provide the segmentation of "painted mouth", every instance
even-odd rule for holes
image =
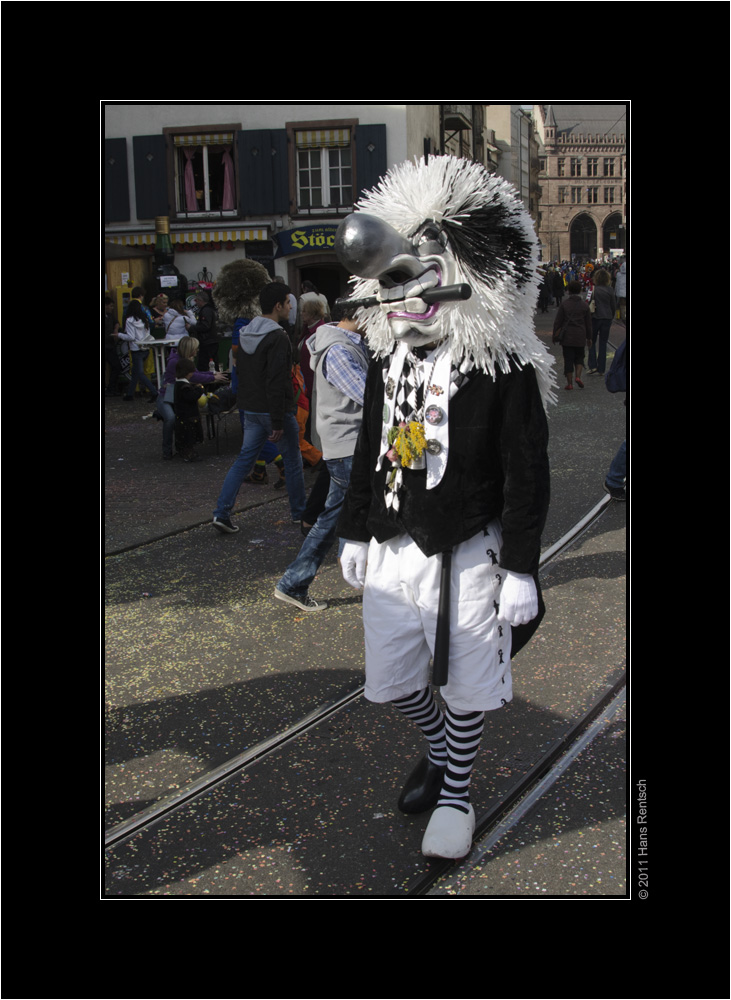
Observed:
[[[379,296],[380,304],[388,319],[403,319],[423,322],[432,318],[439,309],[439,303],[426,303],[420,297],[423,292],[439,287],[442,283],[441,271],[436,263],[417,275],[410,277],[402,272],[393,271],[381,278]]]

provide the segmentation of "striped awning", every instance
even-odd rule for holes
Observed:
[[[232,145],[234,137],[232,133],[197,133],[193,134],[174,135],[174,146],[224,145]]]
[[[303,149],[308,148],[317,148],[343,146],[349,145],[351,140],[351,131],[347,129],[340,129],[300,130],[295,132],[295,140],[297,148]]]
[[[214,242],[259,241],[268,239],[267,229],[254,229],[250,230],[211,230],[180,233],[171,233],[172,244],[181,243],[186,243],[190,244]]]
[[[233,229],[231,230],[212,230],[184,232],[170,232],[171,241],[174,245],[183,243],[192,244],[246,241],[263,241],[268,239],[268,233],[266,229]],[[117,244],[131,246],[154,246],[156,241],[156,233],[142,233],[144,234],[114,235],[106,235],[106,241]]]

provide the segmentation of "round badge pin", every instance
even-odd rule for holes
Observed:
[[[430,405],[425,412],[425,420],[431,425],[438,425],[445,419],[445,413],[441,408],[435,405]]]

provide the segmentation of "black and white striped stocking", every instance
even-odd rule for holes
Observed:
[[[479,748],[484,725],[485,712],[456,713],[446,706],[445,718],[448,765],[437,807],[447,805],[466,813],[469,801],[469,787],[473,765]]]
[[[435,701],[431,687],[428,687],[422,691],[398,700],[392,703],[400,712],[418,725],[428,742],[428,758],[434,764],[441,766],[447,764],[447,748],[444,716]]]

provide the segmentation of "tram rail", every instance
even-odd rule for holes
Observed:
[[[110,828],[105,835],[105,849],[117,847],[143,831],[152,829],[159,822],[276,751],[288,743],[297,740],[324,721],[344,710],[361,697],[364,689],[362,685],[336,700],[315,709],[293,726],[268,738],[191,782],[184,788]],[[544,754],[486,812],[476,819],[475,844],[500,822],[523,796],[538,784],[556,763],[582,735],[624,686],[624,674],[614,685],[602,694]],[[610,496],[605,496],[561,538],[544,551],[539,562],[539,572],[575,543],[606,511],[611,502]],[[425,894],[456,862],[432,862],[426,873],[417,880],[407,894],[412,897]]]

